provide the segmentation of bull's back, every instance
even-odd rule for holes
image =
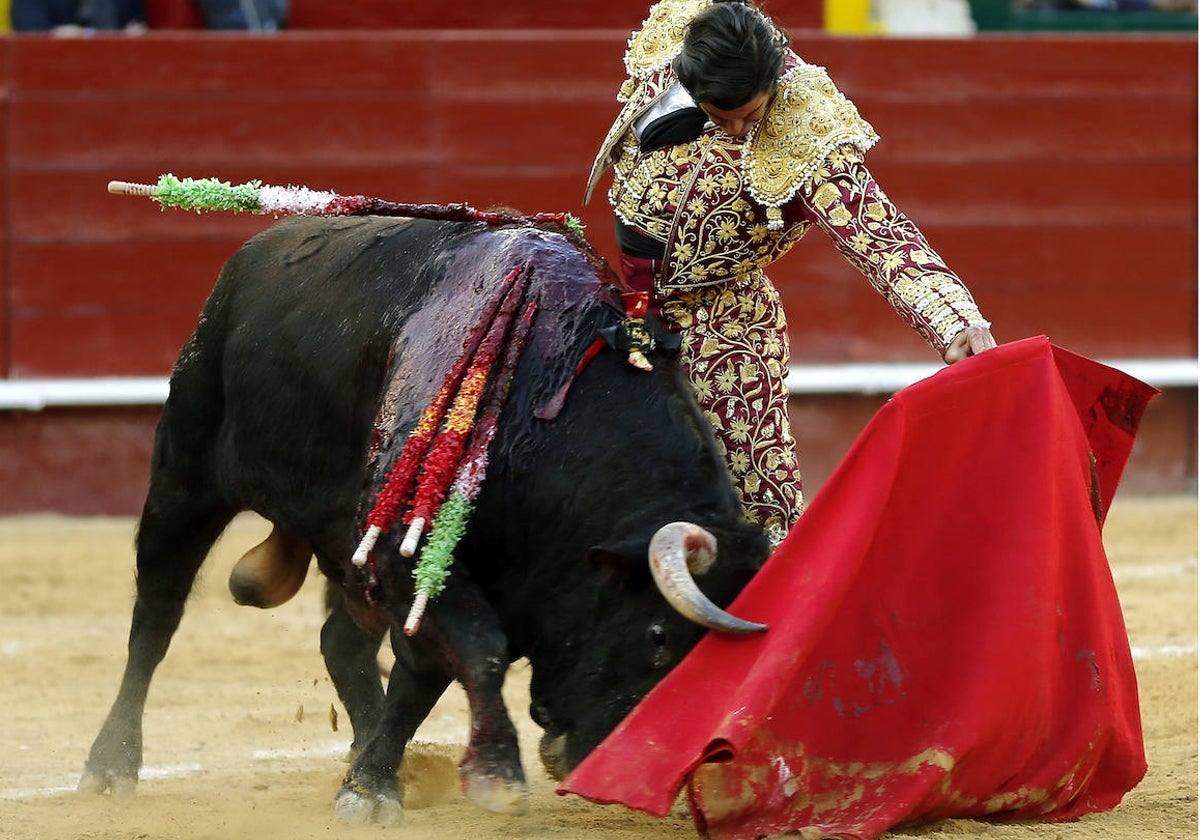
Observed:
[[[242,246],[226,264],[174,374],[167,413],[185,420],[173,424],[187,445],[208,445],[213,478],[227,498],[277,520],[328,515],[311,507],[326,505],[352,510],[363,488],[366,459],[382,399],[388,393],[391,425],[409,429],[435,394],[495,286],[538,236],[534,231],[489,228],[475,224],[375,217],[316,218],[296,217],[281,221]],[[305,510],[275,510],[272,506],[301,507]]]

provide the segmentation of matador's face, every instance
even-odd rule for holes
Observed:
[[[772,93],[766,91],[758,93],[742,106],[731,110],[723,110],[709,103],[698,103],[699,107],[705,112],[711,122],[728,135],[736,139],[743,139],[757,123],[766,115],[772,100]]]

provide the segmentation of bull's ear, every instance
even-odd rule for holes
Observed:
[[[644,585],[650,581],[648,563],[649,539],[629,539],[621,542],[591,547],[587,554],[588,561],[603,568],[608,576],[608,582],[622,588],[631,584]]]
[[[729,553],[732,557],[741,558],[746,567],[753,571],[759,570],[768,558],[771,552],[770,540],[766,530],[757,525],[747,522],[735,532],[724,538],[723,546],[727,545],[732,549]]]
[[[659,348],[667,353],[674,354],[679,352],[683,334],[669,331],[658,318],[649,313],[645,319],[649,330]]]

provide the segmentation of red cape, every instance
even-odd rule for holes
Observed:
[[[665,816],[685,782],[699,832],[713,838],[750,838],[799,831],[806,837],[874,838],[895,825],[957,817],[1066,820],[1113,807],[1145,775],[1145,761],[1135,677],[1125,628],[1100,531],[1152,387],[1037,338],[1009,344],[951,366],[899,393],[878,413],[775,554],[729,609],[736,615],[771,625],[767,633],[747,638],[710,633],[564,782],[558,790]]]

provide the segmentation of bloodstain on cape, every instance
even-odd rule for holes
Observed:
[[[1130,451],[1140,417],[1155,388],[1037,338],[1009,344],[958,363],[896,394],[878,413],[777,551],[729,609],[736,615],[771,625],[764,635],[737,638],[711,632],[558,788],[603,803],[621,803],[662,817],[684,784],[699,833],[712,838],[753,838],[797,831],[803,837],[873,838],[895,826],[954,817],[1059,821],[1114,807],[1143,777],[1146,767],[1135,676],[1125,626],[1101,538],[1101,527]]]

